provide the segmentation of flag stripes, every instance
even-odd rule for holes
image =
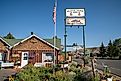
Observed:
[[[53,12],[53,21],[55,25],[56,22],[56,14],[57,2],[55,1]]]

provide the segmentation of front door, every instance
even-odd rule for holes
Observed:
[[[27,65],[28,64],[28,60],[29,52],[22,52],[21,61],[21,68]]]

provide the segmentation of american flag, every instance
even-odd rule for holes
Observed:
[[[55,25],[56,22],[56,12],[57,2],[55,2],[53,12],[53,21]]]

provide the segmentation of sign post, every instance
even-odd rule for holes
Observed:
[[[66,26],[70,26],[70,27],[74,26],[75,28],[75,26],[79,27],[82,26],[83,28],[83,45],[84,59],[84,68],[85,66],[85,33],[84,26],[86,26],[86,22],[85,13],[85,9],[83,8],[67,8],[69,9],[65,9],[65,36],[64,34],[65,42],[65,62],[66,60],[66,40],[67,34],[66,36],[67,33]]]
[[[85,27],[83,25],[83,47],[84,57],[83,62],[84,60],[84,68],[85,66],[85,28],[84,30]]]

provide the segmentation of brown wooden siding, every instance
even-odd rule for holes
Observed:
[[[4,63],[7,59],[8,61],[8,51],[6,47],[8,45],[6,44],[0,40],[0,53],[5,54],[5,58],[3,59]]]
[[[54,52],[54,51],[53,47],[52,47],[45,43],[34,37],[31,38],[23,42],[12,48],[11,59],[13,61],[15,61],[19,59],[20,62],[21,60],[21,56],[22,52],[29,52],[29,63],[32,63],[33,64],[37,62],[42,62],[42,53],[47,52]],[[13,57],[12,58],[13,54],[20,56],[18,57]],[[58,52],[56,49],[56,57]],[[57,61],[56,62],[57,64]]]
[[[53,52],[53,50],[22,50],[24,51],[18,50],[12,50],[12,54],[10,58],[12,59],[10,60],[15,62],[16,61],[21,61],[21,56],[22,52],[29,52],[29,63],[33,64],[37,62],[37,63],[42,62],[42,53],[49,52]],[[56,50],[56,59],[57,59],[58,59],[57,54],[58,52]],[[15,57],[13,56],[16,55]],[[57,64],[57,60],[56,61]],[[21,51],[21,52],[20,53],[20,51]]]
[[[46,44],[38,39],[34,37],[30,38],[32,39],[26,40],[26,41],[21,43],[18,45],[14,47],[13,46],[13,50],[53,50],[52,47]]]
[[[0,48],[1,52],[2,50],[6,50],[5,44],[0,40]]]

